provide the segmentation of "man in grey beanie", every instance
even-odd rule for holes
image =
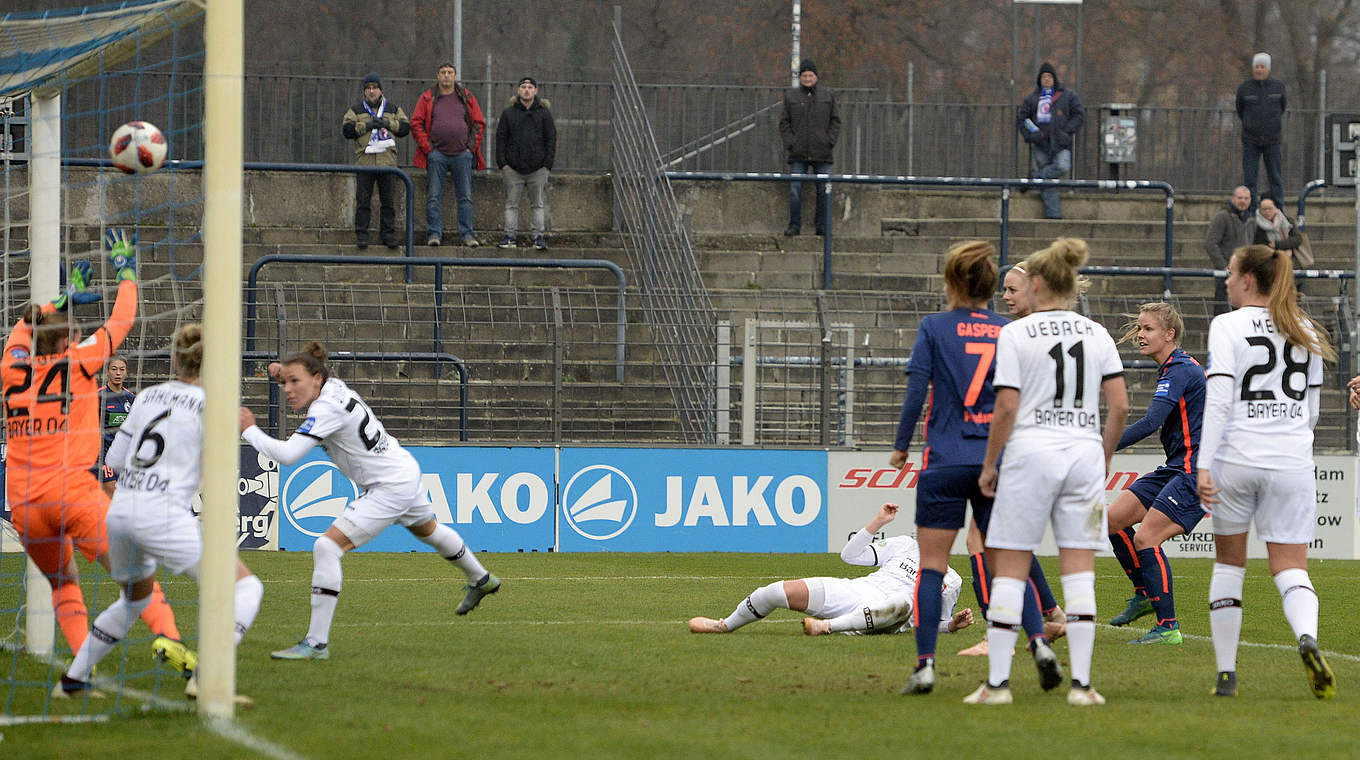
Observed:
[[[1235,102],[1236,112],[1242,124],[1242,143],[1243,183],[1252,193],[1252,209],[1258,205],[1257,181],[1260,161],[1264,160],[1270,188],[1269,194],[1278,208],[1284,205],[1282,171],[1282,116],[1287,107],[1284,83],[1270,76],[1272,62],[1270,54],[1260,52],[1252,58],[1252,76],[1238,87]]]

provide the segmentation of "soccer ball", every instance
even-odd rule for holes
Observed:
[[[166,157],[168,148],[164,135],[155,125],[145,121],[131,121],[120,126],[114,133],[109,145],[109,154],[115,166],[126,174],[151,172],[161,167]]]

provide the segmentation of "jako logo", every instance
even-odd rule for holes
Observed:
[[[358,489],[352,481],[343,475],[331,461],[312,461],[300,466],[290,474],[282,490],[283,510],[289,521],[298,531],[311,536],[321,536],[333,521],[343,513],[349,502],[358,497]]]
[[[563,516],[572,529],[585,538],[600,541],[611,539],[627,530],[636,515],[638,498],[634,485],[623,472],[611,466],[600,464],[580,469],[567,483],[563,491]]]

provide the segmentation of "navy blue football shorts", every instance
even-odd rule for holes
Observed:
[[[1163,466],[1137,479],[1128,489],[1138,498],[1145,508],[1160,510],[1189,534],[1206,514],[1200,503],[1196,483],[1192,476],[1180,469]]]
[[[994,500],[983,495],[977,482],[982,470],[980,466],[966,466],[929,467],[920,474],[917,484],[916,505],[916,524],[921,527],[951,530],[961,529],[965,524],[967,505],[971,502],[974,516],[980,530],[985,534]]]

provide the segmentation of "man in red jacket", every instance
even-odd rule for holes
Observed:
[[[485,128],[485,119],[476,99],[470,91],[457,83],[457,71],[452,63],[444,62],[438,68],[436,85],[420,96],[411,119],[411,131],[417,143],[416,168],[427,168],[428,190],[426,211],[428,245],[440,246],[442,235],[442,195],[444,174],[451,174],[457,199],[459,237],[464,246],[475,247],[479,244],[474,234],[471,192],[473,169],[486,169],[481,152],[481,144]]]

